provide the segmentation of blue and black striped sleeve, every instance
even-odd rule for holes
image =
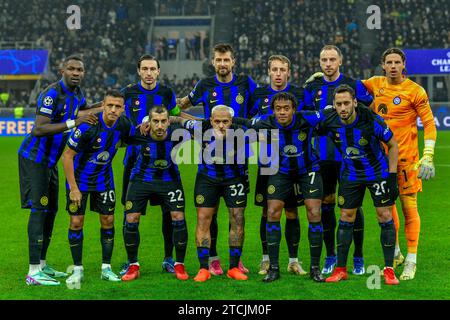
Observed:
[[[377,138],[386,143],[393,137],[393,133],[384,121],[379,115],[376,115],[374,119],[374,134]]]
[[[193,106],[196,106],[202,102],[206,103],[203,100],[203,95],[204,91],[203,86],[203,80],[199,80],[193,89],[188,96],[190,101]]]
[[[357,80],[356,83],[356,95],[357,101],[362,103],[367,106],[370,106],[374,99],[373,98],[373,97],[362,83],[361,80]]]
[[[68,147],[78,153],[82,152],[86,147],[90,145],[94,137],[93,136],[93,130],[89,130],[93,127],[91,125],[84,123],[83,123],[74,131],[71,134],[68,140],[67,145]]]
[[[57,109],[57,105],[58,93],[55,88],[49,88],[41,93],[38,98],[36,114],[39,115],[46,116],[44,117],[52,118],[53,114]]]

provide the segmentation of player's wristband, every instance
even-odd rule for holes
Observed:
[[[429,156],[433,157],[434,153],[435,141],[433,140],[425,140],[424,148],[423,153],[424,156]]]
[[[75,120],[67,120],[66,123],[67,128],[70,129],[74,128],[75,126]]]
[[[172,109],[169,113],[170,116],[176,116],[180,115],[181,111],[180,106],[178,105],[176,105],[176,107]]]

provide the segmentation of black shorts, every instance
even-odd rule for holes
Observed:
[[[163,206],[170,211],[179,211],[184,212],[185,208],[184,190],[181,181],[164,182],[156,181],[152,183],[139,181],[131,181],[128,188],[125,206],[125,213],[140,213],[145,216],[146,212],[146,206],[149,201],[151,206],[159,205]]]
[[[219,204],[220,197],[223,197],[228,208],[235,208],[246,207],[248,190],[245,176],[229,179],[220,180],[214,179],[202,174],[197,174],[195,183],[194,194],[195,207],[206,207],[210,208],[215,207]]]
[[[391,206],[395,203],[389,193],[386,180],[378,180],[380,181],[364,182],[351,182],[341,181],[339,185],[338,207],[346,209],[355,209],[362,206],[363,201],[365,193],[366,187],[369,189],[375,207],[387,207]]]
[[[339,179],[341,166],[341,162],[335,161],[320,161],[320,171],[322,176],[323,186],[323,192],[324,196],[330,195],[336,193],[336,189]]]
[[[19,167],[19,179],[21,199],[21,207],[25,209],[29,209],[43,211],[49,211],[56,212],[58,209],[58,200],[59,182],[57,165],[50,169],[46,165],[38,164],[19,155],[18,159]]]
[[[66,209],[70,215],[85,215],[87,207],[88,196],[90,199],[90,211],[96,212],[103,215],[114,215],[116,199],[115,191],[114,189],[101,192],[92,191],[82,192],[81,208],[79,207],[70,200],[69,194],[69,190],[66,188]]]
[[[323,195],[322,188],[322,179],[320,173],[312,171],[301,175],[296,176],[279,173],[269,177],[267,191],[267,200],[280,200],[286,203],[292,195],[292,188],[295,194],[301,194],[305,200],[312,199],[322,199]]]
[[[254,205],[267,208],[267,192],[269,177],[269,175],[260,175],[260,169],[258,169],[258,173],[257,178],[255,192],[255,198]],[[299,188],[298,184],[295,184],[291,191],[291,193],[285,203],[285,208],[293,208],[305,205],[304,204],[304,200],[303,195]]]

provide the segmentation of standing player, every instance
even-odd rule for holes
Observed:
[[[120,281],[119,277],[111,270],[111,260],[114,243],[114,233],[115,191],[112,161],[122,140],[126,140],[131,135],[134,128],[126,117],[120,117],[124,109],[124,99],[121,93],[114,91],[107,91],[103,103],[103,110],[99,115],[99,120],[96,125],[82,124],[71,135],[67,144],[68,148],[63,153],[62,162],[67,181],[67,204],[66,209],[70,215],[70,224],[68,235],[71,253],[75,267],[71,276],[65,280],[67,284],[78,284],[84,280],[82,260],[84,215],[87,207],[88,197],[90,197],[90,209],[100,214],[102,255],[101,278],[110,281]]]
[[[65,144],[69,136],[67,131],[83,123],[95,124],[98,118],[86,111],[78,111],[86,107],[86,101],[79,86],[83,80],[85,71],[83,61],[79,56],[71,55],[64,60],[61,71],[62,75],[61,80],[48,86],[38,97],[35,124],[31,133],[26,136],[18,152],[19,156],[19,167],[20,187],[22,208],[30,208],[31,212],[28,223],[29,257],[29,270],[25,281],[29,285],[59,285],[58,281],[52,278],[66,276],[67,274],[52,269],[46,262],[46,255],[49,246],[58,205],[58,178],[57,163],[64,149]]]
[[[311,142],[314,129],[321,119],[318,111],[307,111],[300,113],[296,113],[297,107],[297,102],[294,96],[287,92],[279,92],[272,97],[271,107],[274,114],[262,121],[237,119],[237,123],[244,123],[246,127],[250,127],[257,130],[267,129],[271,132],[268,138],[271,143],[275,138],[279,143],[279,151],[278,172],[268,178],[267,197],[268,213],[267,232],[267,239],[270,268],[263,281],[272,282],[280,278],[279,265],[279,249],[281,238],[281,230],[280,221],[283,208],[287,200],[293,196],[293,190],[297,196],[303,194],[309,225],[308,237],[310,244],[310,254],[311,258],[310,277],[317,282],[324,282],[319,266],[323,239],[320,209],[322,196],[322,180],[319,171],[319,159],[312,147]],[[279,135],[275,136],[274,130],[279,130]]]
[[[420,229],[420,219],[417,207],[417,192],[422,191],[422,183],[421,179],[426,180],[433,178],[435,174],[433,158],[437,133],[433,115],[425,90],[419,85],[405,76],[406,72],[405,64],[406,60],[404,52],[397,48],[390,48],[383,53],[381,61],[385,76],[376,76],[362,82],[375,97],[374,109],[386,122],[394,133],[399,145],[398,180],[402,210],[405,217],[405,228],[408,252],[403,272],[400,276],[400,280],[410,280],[415,277],[417,258],[417,252]],[[419,161],[418,140],[418,131],[416,121],[419,116],[424,126],[424,134],[425,146],[422,157]],[[400,251],[397,237],[394,265],[403,264],[404,258]],[[393,215],[398,233],[399,225],[398,214],[395,206],[393,206]]]
[[[335,240],[336,219],[334,210],[336,201],[336,187],[339,175],[342,159],[341,155],[334,145],[331,139],[326,136],[320,136],[315,139],[315,147],[319,151],[321,172],[323,178],[324,194],[321,211],[324,230],[323,236],[327,252],[322,274],[331,274],[336,263]],[[355,90],[358,101],[368,106],[372,103],[373,99],[359,80],[355,80],[340,73],[340,68],[343,59],[342,54],[339,48],[333,45],[325,45],[320,52],[320,66],[323,73],[305,86],[305,105],[312,106],[319,111],[333,107],[333,90],[341,84],[347,84]],[[363,216],[362,209],[358,207],[353,235],[355,245],[353,274],[360,275],[365,273],[363,254],[364,221]]]
[[[399,283],[395,275],[393,267],[395,232],[395,228],[390,207],[395,201],[398,196],[397,173],[398,146],[392,132],[382,119],[369,109],[363,106],[358,107],[355,92],[350,86],[343,84],[336,88],[333,94],[334,100],[334,109],[324,111],[325,117],[320,126],[330,138],[343,156],[341,173],[339,183],[339,193],[338,202],[341,212],[337,234],[337,265],[332,275],[326,279],[326,282],[336,282],[347,279],[347,270],[346,266],[348,253],[352,240],[357,208],[362,205],[366,187],[370,191],[376,211],[381,231],[380,239],[385,261],[384,278],[386,284],[395,285]],[[387,158],[381,142],[386,143],[388,150]]]
[[[214,46],[212,62],[216,73],[214,76],[205,78],[199,81],[189,95],[180,99],[178,103],[181,109],[185,109],[203,103],[204,113],[204,119],[210,118],[213,106],[224,105],[231,107],[234,111],[234,116],[247,118],[249,117],[250,107],[249,101],[251,95],[257,86],[250,77],[245,75],[236,75],[233,71],[236,62],[234,50],[231,44],[221,43]],[[211,223],[211,244],[210,251],[211,257],[210,270],[213,275],[219,275],[223,274],[216,248],[218,227],[217,224],[217,208]],[[249,272],[240,261],[239,268],[245,273]]]
[[[145,54],[139,58],[137,65],[137,70],[140,80],[138,83],[129,85],[121,90],[125,98],[125,114],[131,121],[134,126],[140,125],[145,117],[149,115],[149,110],[155,106],[165,106],[169,111],[170,115],[179,115],[180,111],[176,104],[176,99],[175,94],[172,89],[159,83],[158,78],[160,74],[160,65],[158,60],[151,55]],[[174,262],[172,258],[173,245],[172,240],[172,223],[170,210],[163,205],[162,208],[162,230],[164,241],[164,246],[165,256],[162,265],[163,270],[172,273],[174,272]],[[136,161],[140,146],[138,145],[131,145],[127,147],[124,159],[124,166],[122,192],[122,203],[125,207],[125,200],[132,169]],[[121,275],[125,274],[128,267],[128,263],[122,268]],[[125,229],[125,222],[126,214],[124,214],[124,220],[123,233]]]
[[[289,92],[293,94],[298,102],[298,110],[302,109],[304,96],[303,89],[294,85],[289,82],[291,64],[289,59],[282,55],[271,55],[268,60],[268,72],[270,79],[270,84],[257,87],[251,97],[251,104],[250,117],[254,116],[259,117],[273,114],[270,104],[271,99],[277,92]],[[302,263],[298,261],[298,247],[300,239],[300,225],[298,217],[297,206],[303,205],[303,200],[299,199],[298,204],[294,198],[289,198],[285,205],[286,223],[285,234],[289,255],[288,271],[294,274],[305,275],[308,273],[302,269]],[[267,212],[267,200],[266,196],[267,184],[269,176],[261,174],[262,163],[258,162],[259,167],[256,184],[255,197],[255,205],[263,208],[260,224],[260,236],[262,245],[263,257],[260,266],[259,274],[266,275],[270,267],[266,236]]]
[[[126,221],[124,235],[125,245],[130,265],[126,273],[122,276],[122,280],[129,281],[137,279],[140,275],[140,267],[138,261],[138,250],[140,242],[139,226],[140,216],[146,214],[146,208],[148,200],[153,205],[160,204],[169,210],[173,227],[172,238],[176,253],[176,261],[174,265],[174,272],[178,280],[187,280],[189,277],[184,268],[184,261],[187,245],[188,236],[184,212],[184,193],[178,166],[172,162],[171,151],[178,142],[172,141],[172,135],[174,130],[182,127],[178,125],[169,125],[169,111],[162,106],[150,108],[148,125],[149,135],[145,136],[139,135],[132,139],[141,144],[137,160],[132,170],[129,185],[126,196]]]
[[[241,165],[238,160],[244,153],[248,155],[248,144],[240,145],[234,142],[231,147],[228,134],[239,127],[232,124],[233,110],[227,106],[215,106],[211,112],[211,118],[203,121],[183,121],[184,127],[196,135],[196,131],[201,132],[203,137],[209,135],[210,141],[202,141],[202,161],[199,165],[195,183],[194,196],[197,214],[196,243],[200,269],[194,280],[198,282],[204,282],[210,279],[209,263],[210,249],[211,244],[210,225],[221,197],[223,197],[229,212],[229,241],[230,267],[227,273],[228,277],[237,280],[244,280],[248,278],[239,267],[239,263],[244,240],[244,213],[247,201],[248,190],[246,183],[247,156]],[[174,120],[180,121],[180,118]]]

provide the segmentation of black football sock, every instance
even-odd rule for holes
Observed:
[[[323,235],[327,256],[336,256],[335,247],[335,241],[336,223],[335,208],[335,204],[324,204],[323,202],[321,207],[322,213]]]
[[[393,267],[394,254],[395,248],[396,232],[394,223],[393,219],[385,223],[380,223],[381,231],[380,240],[383,250],[384,258],[386,267]]]
[[[172,238],[173,232],[172,218],[171,217],[170,211],[165,211],[163,208],[162,215],[162,231],[164,242],[164,257],[167,258],[172,257],[173,250],[174,246],[174,243]]]
[[[323,242],[323,230],[322,223],[320,222],[310,222],[309,225],[308,236],[310,248],[311,263],[311,267],[318,267],[320,264],[320,260]]]
[[[346,267],[349,249],[352,241],[353,227],[354,229],[354,223],[339,220],[339,223],[337,235],[337,267]]]
[[[260,225],[260,236],[262,247],[262,251],[263,255],[268,255],[267,241],[266,228],[267,221],[267,217],[263,216],[261,216]]]
[[[211,239],[209,252],[209,256],[214,257],[218,255],[217,250],[217,241],[218,231],[217,214],[213,214],[210,226],[210,235]]]
[[[40,258],[42,260],[46,260],[46,256],[51,239],[54,223],[56,216],[56,211],[50,211],[46,213],[44,224],[43,233],[43,240],[41,253]]]
[[[175,246],[176,258],[176,262],[180,263],[184,263],[184,261],[186,253],[188,237],[188,233],[186,225],[185,220],[181,220],[179,221],[172,221],[173,231],[173,242]]]
[[[238,246],[231,246],[229,247],[230,259],[230,269],[237,267],[238,267],[239,261],[242,254],[242,246],[236,247]]]
[[[40,260],[43,243],[43,232],[45,221],[46,213],[42,211],[32,211],[29,217],[28,224],[28,229],[29,251],[29,263],[36,265],[40,264]]]
[[[83,229],[77,230],[73,230],[69,228],[68,233],[68,238],[71,252],[74,264],[74,265],[79,266],[83,265],[82,264],[83,239],[84,237],[83,234]]]
[[[281,228],[280,221],[275,222],[268,222],[266,227],[267,231],[267,241],[268,251],[270,263],[271,268],[279,268],[279,250],[281,239]]]
[[[207,247],[197,247],[197,253],[200,264],[200,269],[204,268],[205,269],[209,269],[209,265],[210,249]]]
[[[364,218],[363,211],[361,207],[357,208],[356,217],[354,224],[353,234],[354,248],[354,252],[353,256],[355,257],[362,258],[363,256],[363,251],[364,229]]]
[[[101,231],[101,238],[100,236],[101,241],[102,251],[102,263],[105,264],[111,264],[111,259],[113,251],[114,245],[114,240],[115,230],[113,226],[112,228],[106,229],[101,228],[100,233]]]
[[[300,238],[300,225],[299,220],[298,218],[294,219],[286,219],[285,236],[287,244],[290,259],[291,258],[297,258],[298,256],[298,249]]]
[[[138,260],[138,250],[140,242],[139,225],[139,223],[131,223],[127,222],[125,228],[125,233],[124,240],[128,258],[129,263],[136,263]]]

